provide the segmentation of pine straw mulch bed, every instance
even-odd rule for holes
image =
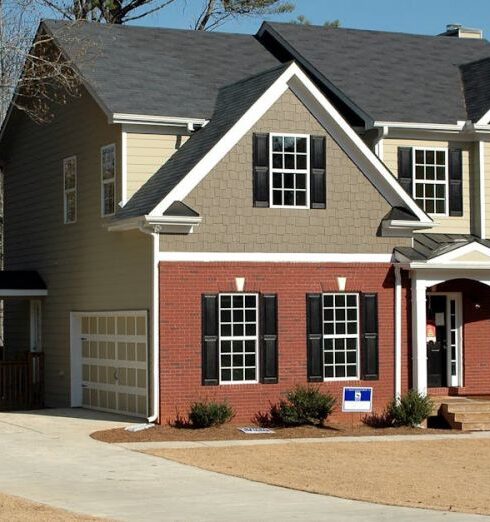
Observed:
[[[236,440],[290,439],[295,438],[321,438],[351,436],[408,435],[421,434],[460,433],[445,429],[428,429],[401,427],[375,428],[365,425],[328,424],[324,427],[306,426],[283,428],[274,428],[274,434],[246,434],[238,430],[239,427],[254,426],[250,424],[230,424],[203,429],[177,428],[167,425],[161,425],[139,432],[130,432],[122,428],[111,429],[92,433],[91,437],[102,442],[113,443],[146,442],[177,441],[203,441]]]

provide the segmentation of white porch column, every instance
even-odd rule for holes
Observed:
[[[413,375],[413,388],[423,395],[427,394],[427,353],[426,330],[426,281],[418,278],[416,273],[412,273],[412,353]]]

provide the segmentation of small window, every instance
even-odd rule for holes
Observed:
[[[413,196],[415,200],[426,213],[436,215],[447,215],[448,205],[448,179],[447,156],[447,149],[435,149],[413,148]]]
[[[101,208],[102,216],[109,216],[115,214],[115,177],[116,173],[115,154],[115,145],[111,144],[101,148]]]
[[[77,219],[77,163],[76,156],[63,159],[63,173],[64,195],[64,223],[66,224],[75,223]]]
[[[219,294],[219,328],[220,332],[219,349],[219,365],[220,383],[258,383],[258,294]]]
[[[271,207],[288,207],[305,208],[309,207],[309,135],[270,134],[270,191]]]
[[[323,294],[323,320],[324,380],[337,379],[359,379],[359,294],[353,294],[335,293],[333,294]]]

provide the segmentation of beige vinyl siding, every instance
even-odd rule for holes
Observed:
[[[120,200],[120,132],[120,126],[108,125],[106,117],[86,93],[56,110],[53,122],[45,126],[38,126],[18,113],[10,126],[1,156],[8,159],[5,171],[5,269],[37,270],[46,282],[49,294],[43,301],[42,314],[42,330],[45,355],[46,404],[56,406],[69,404],[70,390],[70,311],[131,310],[148,310],[150,306],[151,237],[135,231],[109,234],[104,226],[108,218],[101,218],[100,146],[116,143],[116,202]],[[63,225],[63,201],[62,158],[77,155],[78,179],[78,218],[75,224]],[[7,325],[6,345],[15,341],[15,337],[9,338]]]
[[[397,152],[399,147],[452,148],[462,148],[463,174],[463,217],[449,217],[434,216],[433,219],[437,225],[431,231],[435,233],[471,233],[471,227],[470,200],[471,199],[470,188],[470,171],[475,168],[473,164],[474,158],[471,152],[473,148],[471,143],[463,143],[443,141],[417,140],[407,139],[392,139],[386,138],[383,142],[383,161],[396,177],[398,173],[398,159]],[[430,231],[423,230],[424,234]]]
[[[343,253],[391,253],[394,246],[409,245],[409,238],[388,238],[379,236],[380,223],[391,207],[333,139],[291,91],[287,91],[183,201],[203,216],[203,222],[189,235],[160,235],[160,249],[166,251],[263,252]],[[327,209],[253,208],[252,175],[252,140],[254,132],[265,133],[292,133],[316,135],[326,135]]]
[[[154,130],[150,132],[126,132],[126,139],[127,161],[127,197],[128,199],[161,167],[188,138],[187,136],[174,133],[167,129],[163,128],[160,130]]]

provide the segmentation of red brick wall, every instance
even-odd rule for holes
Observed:
[[[379,412],[394,395],[394,300],[393,273],[389,264],[348,264],[227,263],[161,262],[160,267],[160,320],[161,422],[173,421],[177,414],[185,416],[191,402],[204,399],[227,400],[236,409],[238,422],[247,422],[259,411],[266,411],[271,402],[277,402],[284,392],[296,384],[307,384],[306,371],[306,293],[337,291],[336,276],[347,276],[346,291],[378,292],[380,377],[379,381],[345,381],[322,383],[320,388],[335,395],[339,400],[336,418],[351,421],[350,415],[340,413],[341,388],[346,385],[359,385],[374,386],[374,406]],[[235,291],[235,277],[246,277],[245,291],[278,294],[279,360],[279,383],[212,386],[201,386],[201,294]],[[408,361],[407,346],[407,329],[409,325],[404,312],[403,361]],[[403,378],[404,390],[408,385],[409,371],[404,362]],[[403,289],[402,301],[405,307],[407,296]],[[357,414],[353,420],[360,419]]]

